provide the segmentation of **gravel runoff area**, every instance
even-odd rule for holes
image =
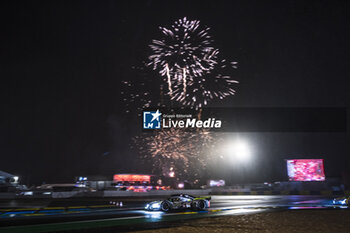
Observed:
[[[263,213],[243,215],[216,217],[193,220],[189,222],[185,222],[182,226],[177,227],[140,231],[135,231],[142,233],[154,232],[175,233],[185,233],[189,232],[194,233],[198,232],[202,233],[223,232],[232,232],[236,233],[257,232],[299,233],[328,232],[336,233],[345,232],[350,233],[350,210],[290,210],[288,211]]]

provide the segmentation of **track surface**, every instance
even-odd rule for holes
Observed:
[[[205,211],[182,211],[167,213],[163,213],[158,211],[150,212],[143,210],[144,206],[149,200],[113,200],[117,203],[123,202],[123,206],[117,206],[115,203],[111,204],[110,200],[80,200],[46,201],[35,200],[25,201],[23,200],[0,203],[0,232],[42,232],[58,230],[67,230],[74,229],[119,226],[129,226],[137,224],[159,224],[163,227],[167,225],[171,225],[173,221],[186,220],[195,218],[225,215],[247,214],[268,211],[285,209],[322,208],[335,208],[331,204],[331,198],[316,196],[245,196],[212,196],[211,207]]]

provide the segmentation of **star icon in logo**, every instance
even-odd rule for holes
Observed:
[[[159,116],[161,116],[161,114],[158,109],[155,113],[151,113],[152,117],[153,115],[151,122],[152,122],[157,119],[159,122]]]

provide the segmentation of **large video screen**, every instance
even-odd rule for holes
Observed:
[[[287,160],[287,169],[288,173],[289,181],[324,181],[325,177],[323,159],[295,159],[291,160]]]

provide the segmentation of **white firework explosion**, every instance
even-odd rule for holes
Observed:
[[[212,69],[217,62],[218,50],[211,46],[212,40],[208,32],[210,28],[200,25],[200,20],[188,20],[185,16],[185,18],[177,20],[170,28],[160,27],[162,34],[162,38],[159,40],[153,40],[150,47],[154,53],[148,57],[150,61],[147,65],[151,66],[161,74],[161,76],[166,77],[166,81],[168,85],[169,95],[172,95],[172,82],[181,79],[184,86],[184,91],[186,91],[187,76],[200,77]]]

